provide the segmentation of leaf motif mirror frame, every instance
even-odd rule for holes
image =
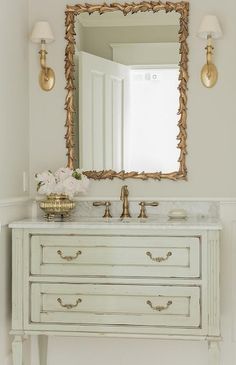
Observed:
[[[68,163],[67,166],[73,169],[75,164],[75,152],[74,133],[73,116],[75,112],[74,102],[75,92],[75,81],[74,83],[75,73],[74,57],[75,51],[75,24],[76,16],[83,13],[91,14],[95,12],[102,14],[110,12],[119,11],[126,15],[129,13],[134,14],[140,12],[157,12],[163,10],[167,13],[172,12],[176,12],[180,14],[179,42],[180,46],[179,51],[180,55],[179,70],[179,107],[178,111],[179,119],[178,124],[179,132],[177,136],[178,143],[177,147],[180,151],[179,160],[179,170],[169,173],[155,172],[141,173],[133,171],[129,172],[122,171],[118,172],[112,170],[94,171],[85,171],[84,174],[89,178],[97,180],[118,178],[123,180],[129,178],[145,180],[150,178],[157,180],[165,179],[176,180],[186,180],[187,176],[186,160],[187,148],[186,150],[187,128],[187,93],[188,71],[188,46],[187,42],[188,32],[189,3],[184,1],[178,2],[144,2],[137,3],[126,3],[122,4],[118,3],[109,4],[87,4],[67,5],[65,13],[66,17],[65,21],[66,31],[65,38],[67,42],[65,53],[65,66],[66,88],[67,92],[65,104],[66,116],[66,136],[65,134]]]

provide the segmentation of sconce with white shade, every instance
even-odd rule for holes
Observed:
[[[40,45],[40,52],[39,50],[40,57],[40,61],[41,69],[39,77],[39,83],[41,87],[44,91],[49,91],[53,89],[55,82],[55,74],[52,68],[48,67],[46,63],[46,57],[47,53],[46,48],[46,44],[50,43],[54,41],[54,36],[52,32],[51,28],[48,22],[44,21],[40,21],[35,23],[34,27],[31,34],[31,41],[35,43],[39,43]]]
[[[216,67],[213,62],[213,52],[214,48],[212,44],[212,39],[216,39],[221,38],[223,34],[217,17],[213,15],[206,15],[203,19],[199,28],[198,32],[198,36],[203,39],[207,39],[206,54],[206,63],[203,67],[201,71],[201,80],[204,86],[208,88],[212,87],[216,84],[218,77],[218,72]]]

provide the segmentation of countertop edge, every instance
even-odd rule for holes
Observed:
[[[117,229],[123,230],[134,229],[139,230],[147,228],[153,230],[166,230],[164,229],[181,230],[185,229],[194,230],[222,230],[222,224],[219,222],[213,222],[211,223],[207,222],[189,223],[185,222],[159,223],[152,222],[152,223],[147,222],[127,223],[117,223],[101,222],[97,223],[91,222],[90,223],[86,222],[35,222],[19,221],[17,222],[13,222],[9,224],[9,228],[16,229],[65,229],[104,229],[108,230]]]

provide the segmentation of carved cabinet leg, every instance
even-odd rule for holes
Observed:
[[[219,342],[215,341],[209,341],[208,344],[208,365],[220,365],[220,353]]]
[[[48,341],[48,336],[43,335],[39,335],[38,337],[38,341],[39,357],[39,364],[42,365],[47,365],[47,359]]]
[[[24,337],[22,336],[15,336],[13,341],[12,344],[13,363],[13,365],[23,365],[23,345]]]

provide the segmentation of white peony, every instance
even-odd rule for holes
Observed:
[[[45,171],[41,173],[35,175],[36,180],[39,182],[47,183],[52,181],[53,179],[55,182],[55,178],[51,171]]]
[[[47,195],[52,194],[67,194],[71,199],[75,194],[80,193],[86,193],[89,185],[89,180],[83,173],[81,169],[72,170],[68,168],[60,168],[54,174],[50,171],[45,171],[42,173],[34,175],[38,183],[37,188],[38,193]]]
[[[64,182],[58,182],[55,184],[54,193],[57,194],[65,194],[65,189],[63,183]]]
[[[55,173],[54,175],[56,180],[56,182],[62,182],[69,177],[72,176],[73,170],[72,170],[69,168],[59,168]]]
[[[56,181],[54,175],[50,172],[52,171],[44,171],[43,173],[35,175],[36,181],[38,182],[37,189],[37,190],[40,194],[44,194],[49,195],[47,194],[53,193],[56,185]]]
[[[69,197],[73,197],[76,193],[80,191],[80,189],[79,180],[78,180],[71,176],[72,177],[69,177],[65,180],[64,180],[62,184],[63,184],[64,190],[66,195],[69,195]]]

